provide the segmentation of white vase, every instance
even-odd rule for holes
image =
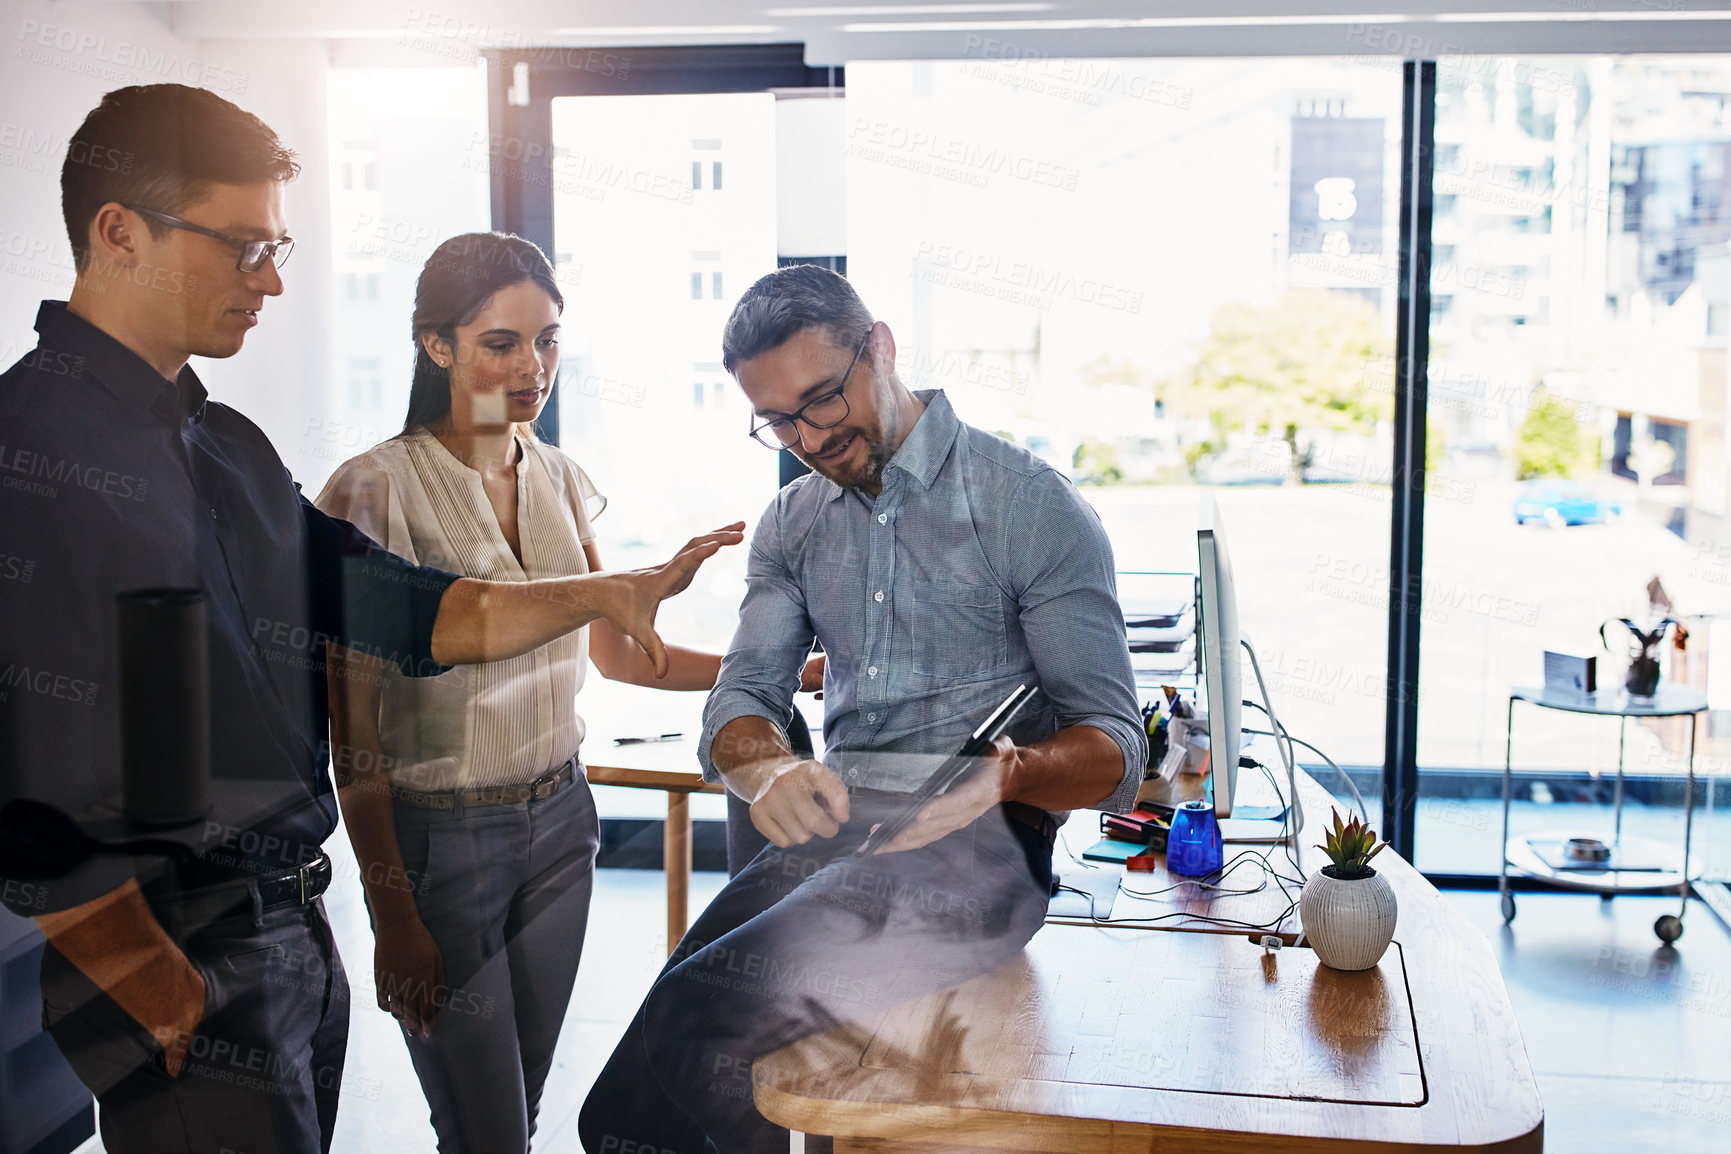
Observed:
[[[1391,942],[1397,919],[1396,896],[1386,880],[1367,867],[1367,876],[1345,879],[1334,876],[1335,866],[1329,865],[1312,874],[1303,888],[1299,906],[1300,918],[1307,943],[1314,949],[1319,961],[1332,968],[1351,972],[1375,967]]]

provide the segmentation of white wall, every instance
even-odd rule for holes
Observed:
[[[68,139],[106,91],[134,84],[169,82],[201,84],[264,118],[300,157],[303,176],[289,188],[287,215],[299,243],[285,272],[286,294],[270,303],[242,352],[228,362],[196,361],[196,367],[215,397],[251,416],[282,449],[300,434],[307,411],[328,412],[332,357],[329,248],[323,240],[330,228],[324,94],[327,50],[323,41],[202,42],[179,39],[157,18],[162,6],[143,3],[99,3],[10,0],[0,30],[5,45],[0,68],[0,261],[0,365],[8,366],[36,345],[33,324],[41,299],[66,299],[73,281],[72,258],[60,210],[59,174]]]
[[[173,69],[186,69],[196,54],[167,30],[143,3],[107,4],[18,0],[8,3],[1,22],[0,111],[0,362],[8,367],[36,344],[33,326],[40,299],[66,299],[73,280],[71,252],[61,215],[59,175],[68,139],[105,91],[131,84],[182,79]]]
[[[249,71],[246,93],[230,97],[270,125],[298,157],[302,174],[286,188],[288,231],[298,241],[283,271],[284,294],[266,303],[259,326],[248,337],[242,353],[226,361],[197,360],[196,367],[214,397],[241,410],[268,434],[292,470],[311,415],[329,415],[335,391],[333,276],[329,238],[331,230],[330,167],[326,112],[328,49],[325,41],[278,40],[251,42],[206,42],[199,47],[214,58],[246,61]]]

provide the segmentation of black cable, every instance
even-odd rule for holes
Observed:
[[[1204,879],[1218,876],[1221,880],[1245,862],[1255,862],[1264,870],[1263,883],[1253,889],[1233,890],[1215,889],[1228,896],[1243,896],[1261,892],[1267,888],[1267,879],[1273,877],[1288,905],[1271,921],[1266,923],[1251,923],[1242,919],[1226,918],[1180,910],[1144,917],[1118,917],[1100,918],[1091,914],[1091,921],[1096,925],[1130,924],[1162,921],[1173,918],[1188,918],[1195,922],[1254,931],[1259,930],[1274,932],[1297,910],[1298,902],[1286,888],[1293,880],[1281,875],[1267,858],[1266,853],[1245,848],[1217,870],[1201,879],[1189,879],[1155,891],[1142,891],[1125,886],[1123,879],[1119,879],[1118,890],[1131,896],[1153,899],[1189,884],[1212,885]]]
[[[1277,800],[1282,803],[1281,826],[1281,843],[1285,845],[1289,861],[1299,874],[1303,875],[1303,868],[1297,858],[1295,844],[1297,831],[1291,828],[1292,813],[1297,804],[1295,780],[1293,798],[1283,798],[1278,784],[1269,768],[1253,758],[1241,755],[1241,761],[1247,761],[1261,770],[1268,781]],[[1243,730],[1243,732],[1275,737],[1276,750],[1282,753],[1284,764],[1290,768],[1295,762],[1291,746],[1294,742],[1286,728],[1266,706],[1247,699],[1241,699],[1241,705],[1257,710],[1267,715],[1277,731]],[[1285,747],[1280,746],[1284,739]]]
[[[1076,864],[1088,869],[1100,869],[1099,863],[1090,862],[1077,855],[1060,830],[1058,839],[1063,845],[1066,855]]]
[[[1295,842],[1296,838],[1289,829],[1292,810],[1291,800],[1283,798],[1278,784],[1269,767],[1253,758],[1245,757],[1244,761],[1262,771],[1277,800],[1282,803],[1282,811],[1280,833],[1280,844],[1285,848],[1288,859],[1295,871],[1302,879],[1304,870],[1296,855]],[[1272,875],[1281,880],[1302,886],[1303,880],[1283,879],[1274,870],[1273,863],[1262,853],[1262,859]]]
[[[1198,923],[1238,928],[1248,931],[1276,932],[1297,909],[1298,902],[1290,897],[1287,904],[1275,918],[1265,923],[1253,923],[1239,919],[1226,918],[1180,910],[1142,917],[1098,917],[1093,894],[1061,883],[1059,889],[1085,894],[1089,900],[1089,921],[1098,926],[1130,925],[1163,921],[1174,918],[1185,918]],[[1146,896],[1143,892],[1125,887],[1121,878],[1118,891],[1135,896]],[[1260,855],[1249,854],[1250,860],[1259,860]],[[1285,884],[1281,884],[1282,894],[1286,896]],[[1169,892],[1174,886],[1156,893]]]
[[[1232,890],[1206,879],[1217,877],[1221,882],[1247,860],[1261,861],[1260,855],[1247,849],[1235,855],[1216,870],[1196,878],[1187,878],[1157,891],[1141,891],[1120,885],[1121,891],[1142,897],[1155,897],[1190,884],[1195,884],[1233,896],[1243,896],[1262,892],[1267,886],[1266,875],[1259,886],[1250,889]],[[1264,873],[1268,874],[1267,865],[1263,861]]]
[[[1143,917],[1099,917],[1094,893],[1060,882],[1057,889],[1087,896],[1089,904],[1088,921],[1097,926],[1148,924],[1182,917],[1194,923],[1254,931],[1275,932],[1298,910],[1299,900],[1289,887],[1298,887],[1300,898],[1305,881],[1303,868],[1296,856],[1293,836],[1290,832],[1293,803],[1283,797],[1277,781],[1269,767],[1254,758],[1245,758],[1249,763],[1264,774],[1278,801],[1282,803],[1281,842],[1297,877],[1286,876],[1278,869],[1265,850],[1245,848],[1223,863],[1220,868],[1200,878],[1186,879],[1158,890],[1145,891],[1126,886],[1124,877],[1119,878],[1116,891],[1147,900],[1155,900],[1188,884],[1195,884],[1226,897],[1251,896],[1265,891],[1271,878],[1288,904],[1270,922],[1258,923],[1179,910]],[[1219,884],[1248,861],[1259,865],[1263,875],[1256,887],[1228,888]],[[1283,733],[1289,744],[1301,744],[1321,754],[1314,746],[1290,737],[1281,725],[1282,734],[1268,734],[1280,741]],[[1080,864],[1100,868],[1079,858],[1065,840],[1065,853]],[[1262,708],[1246,700],[1253,708]]]
[[[1089,919],[1098,921],[1096,913],[1095,896],[1092,892],[1060,882],[1056,888],[1060,891],[1067,891],[1081,895],[1087,898],[1089,903]]]
[[[1186,911],[1173,911],[1163,914],[1139,918],[1123,917],[1091,918],[1092,923],[1100,926],[1127,925],[1162,921],[1173,918],[1186,918],[1192,922],[1233,928],[1249,931],[1279,932],[1279,928],[1295,909],[1295,904],[1284,910],[1277,918],[1267,923],[1252,923],[1240,920],[1193,913]]]

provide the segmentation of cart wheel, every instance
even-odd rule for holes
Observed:
[[[1684,928],[1681,918],[1675,915],[1666,914],[1658,918],[1654,926],[1655,933],[1661,941],[1668,944],[1676,941],[1682,936]]]
[[[1516,913],[1515,898],[1513,892],[1505,892],[1501,897],[1500,906],[1503,919],[1505,924],[1510,923],[1515,919]]]

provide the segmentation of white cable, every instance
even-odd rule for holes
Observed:
[[[1321,749],[1302,739],[1293,738],[1283,725],[1282,732],[1288,742],[1305,747],[1320,757],[1338,774],[1348,787],[1366,824],[1371,824],[1368,809],[1362,795],[1349,775]],[[1280,736],[1268,731],[1246,728],[1241,732],[1267,736]]]
[[[1289,784],[1290,806],[1294,819],[1288,847],[1294,849],[1303,827],[1303,812],[1296,786],[1296,772],[1290,742],[1276,736],[1276,744],[1287,772]],[[1250,657],[1254,673],[1273,729],[1278,733],[1284,733],[1284,728],[1278,720],[1254,649],[1247,637],[1241,637],[1241,644]]]

